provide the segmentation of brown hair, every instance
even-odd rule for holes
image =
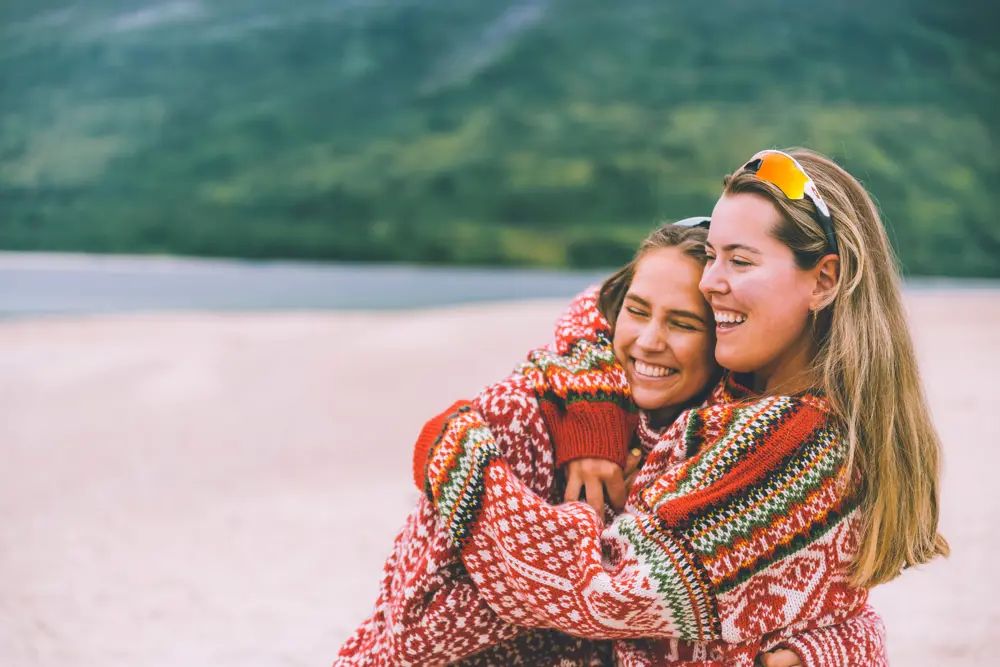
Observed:
[[[860,183],[832,160],[803,148],[788,150],[813,180],[831,210],[841,260],[836,288],[817,310],[813,328],[819,350],[810,369],[831,405],[848,447],[848,461],[861,481],[858,490],[862,515],[859,550],[852,567],[852,583],[867,587],[893,580],[905,567],[922,564],[939,555],[949,555],[949,545],[938,532],[941,444],[931,419],[903,306],[898,265],[874,201]],[[830,251],[810,200],[790,200],[776,187],[743,170],[726,177],[724,194],[751,193],[765,198],[777,208],[783,220],[772,235],[791,249],[801,269],[813,268]]]
[[[603,282],[600,289],[598,299],[598,309],[608,322],[613,333],[617,318],[624,302],[625,296],[631,286],[638,263],[647,252],[654,249],[676,247],[685,254],[704,264],[706,260],[705,245],[707,238],[707,230],[700,228],[664,223],[652,232],[640,245],[633,259],[626,265]]]

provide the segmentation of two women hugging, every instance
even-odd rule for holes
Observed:
[[[334,665],[678,665],[711,667],[885,665],[883,621],[867,602],[869,589],[949,550],[937,531],[940,443],[929,417],[901,299],[898,271],[877,210],[864,187],[831,160],[806,150],[761,152],[728,177],[710,220],[663,225],[641,245],[633,261],[602,284],[579,296],[557,323],[553,342],[471,401],[457,403],[425,425],[414,452],[414,480],[424,493],[394,542],[373,612],[342,648]]]

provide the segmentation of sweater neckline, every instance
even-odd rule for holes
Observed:
[[[649,452],[659,443],[664,432],[669,429],[672,423],[658,429],[651,426],[649,413],[644,410],[639,410],[639,421],[636,432],[638,437],[638,442],[645,452]]]
[[[819,388],[810,388],[797,392],[782,394],[769,394],[756,392],[752,390],[753,375],[749,373],[738,373],[730,371],[726,371],[710,398],[710,404],[747,404],[768,399],[781,399],[797,401],[810,405],[826,413],[832,412],[823,390]]]

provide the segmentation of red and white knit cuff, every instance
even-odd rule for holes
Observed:
[[[627,462],[628,450],[639,417],[611,401],[580,401],[571,404],[564,414],[560,414],[557,407],[543,400],[541,406],[554,448],[556,466],[560,467],[573,460],[583,458],[597,458],[611,461],[624,468]]]
[[[426,476],[426,467],[431,448],[442,433],[449,418],[461,408],[473,404],[466,400],[458,400],[444,411],[426,422],[416,440],[413,456],[413,480],[418,490],[422,492],[425,490]]]

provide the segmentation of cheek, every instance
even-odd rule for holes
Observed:
[[[779,324],[782,328],[807,316],[808,312],[807,295],[803,295],[802,284],[787,272],[759,270],[746,274],[733,289],[733,294],[755,317],[756,321]]]
[[[760,269],[743,275],[739,279],[731,281],[732,291],[734,297],[749,310],[766,309],[771,297],[782,289],[776,284],[776,280],[764,270]]]
[[[616,323],[612,341],[613,350],[619,361],[623,361],[626,355],[625,353],[635,339],[635,335],[630,326],[626,318],[619,317]]]
[[[715,368],[714,336],[703,334],[687,336],[683,343],[675,346],[675,353],[690,377],[700,382],[706,381],[711,375]]]

